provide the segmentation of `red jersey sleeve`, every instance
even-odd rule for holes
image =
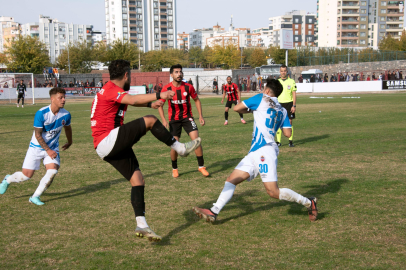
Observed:
[[[235,90],[238,91],[238,85],[234,83]]]
[[[103,94],[107,100],[119,103],[121,103],[122,100],[124,96],[129,94],[123,91],[117,91],[111,90],[113,91],[106,91],[108,92]]]
[[[189,87],[189,94],[192,98],[193,99],[194,99],[198,96],[196,91],[194,87],[191,85]]]
[[[168,91],[167,86],[163,87],[164,88],[160,91],[162,92],[160,93]],[[164,99],[159,99],[164,103],[167,101]]]

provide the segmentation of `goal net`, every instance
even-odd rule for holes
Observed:
[[[0,73],[0,104],[13,104],[17,103],[17,96],[18,98],[17,89],[17,85],[20,83],[21,79],[26,86],[25,100],[25,104],[34,104],[36,95],[35,94],[35,84],[34,77],[33,73]]]

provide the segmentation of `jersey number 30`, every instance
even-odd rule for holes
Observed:
[[[268,173],[268,165],[266,164],[259,164],[259,173]]]
[[[267,114],[269,114],[269,118],[266,119],[265,124],[268,129],[270,129],[269,132],[270,134],[274,136],[277,130],[275,130],[276,126],[278,130],[283,116],[282,113],[278,112],[275,110],[271,108],[270,107],[267,111]]]

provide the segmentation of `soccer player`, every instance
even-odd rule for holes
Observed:
[[[193,86],[182,81],[183,75],[182,66],[179,64],[171,66],[170,70],[170,74],[173,80],[171,83],[163,87],[161,93],[168,91],[173,91],[175,94],[172,99],[173,100],[168,101],[168,108],[169,126],[162,107],[158,109],[163,125],[168,128],[168,125],[171,133],[177,141],[181,138],[182,126],[183,128],[192,140],[193,140],[199,137],[198,129],[192,114],[192,109],[190,101],[190,97],[195,101],[196,107],[199,114],[199,121],[202,126],[206,125],[202,113],[202,109],[201,102]],[[195,151],[199,167],[198,171],[202,173],[205,177],[210,176],[204,165],[204,162],[202,146],[200,145]],[[172,149],[170,153],[172,164],[172,176],[176,178],[179,177],[177,162],[178,153]]]
[[[287,112],[279,103],[277,98],[281,93],[283,89],[279,81],[272,79],[268,79],[263,93],[256,95],[234,107],[234,111],[242,113],[247,113],[253,110],[254,118],[254,135],[252,141],[251,148],[247,156],[239,163],[235,169],[227,179],[223,189],[217,201],[211,209],[205,209],[194,207],[193,210],[198,216],[205,219],[210,222],[214,222],[222,209],[231,199],[235,190],[236,186],[246,180],[251,181],[260,174],[266,190],[269,196],[276,199],[299,203],[307,207],[310,220],[312,221],[316,220],[317,216],[316,198],[306,198],[290,189],[286,188],[278,188],[277,179],[277,158],[279,151],[274,139],[275,133],[280,127],[287,138],[291,135],[291,127],[287,117]]]
[[[169,91],[163,93],[136,95],[130,95],[124,92],[130,90],[131,78],[131,69],[130,62],[123,60],[113,60],[109,66],[110,79],[96,95],[92,104],[91,113],[91,122],[92,134],[94,141],[94,147],[100,158],[109,163],[128,180],[132,186],[131,195],[131,203],[135,214],[137,225],[135,232],[137,237],[145,237],[152,241],[160,241],[162,238],[150,229],[146,221],[145,216],[144,188],[145,184],[144,178],[139,167],[138,161],[132,149],[133,145],[136,144],[149,130],[159,140],[169,146],[182,156],[186,156],[200,145],[200,138],[197,138],[193,141],[183,144],[178,142],[161,123],[154,115],[148,115],[124,124],[123,125],[124,118],[128,105],[139,107],[150,107],[156,109],[164,104],[158,99],[171,99],[175,92]]]
[[[221,102],[223,104],[226,93],[227,93],[228,97],[225,107],[225,121],[224,125],[228,125],[228,112],[229,110],[232,106],[232,104],[236,105],[241,102],[241,98],[240,92],[237,85],[233,83],[232,82],[231,76],[227,76],[227,84],[224,85],[223,92],[223,96]],[[245,119],[244,121],[243,116],[240,112],[239,115],[242,123],[246,125]]]
[[[51,88],[50,92],[51,105],[42,108],[35,114],[34,123],[34,131],[24,162],[22,168],[22,172],[16,172],[11,175],[6,175],[0,186],[0,194],[4,194],[11,183],[17,183],[26,181],[33,177],[35,170],[39,170],[41,159],[47,171],[33,195],[29,198],[29,202],[38,205],[44,204],[40,199],[41,194],[51,185],[57,173],[60,166],[59,143],[59,138],[63,127],[68,141],[68,142],[61,147],[63,151],[69,148],[72,144],[71,114],[64,108],[65,102],[65,90],[61,88]]]
[[[19,107],[19,104],[21,98],[22,100],[22,109],[24,106],[24,101],[26,90],[26,86],[23,82],[23,80],[21,80],[17,87],[16,91],[18,96],[17,99],[17,107]]]
[[[296,103],[296,93],[297,89],[296,84],[294,80],[288,77],[288,70],[286,65],[282,65],[280,68],[280,76],[279,81],[283,87],[283,91],[278,98],[279,103],[285,108],[288,114],[289,120],[292,127],[291,130],[291,135],[289,138],[289,146],[294,148],[293,139],[293,131],[292,120],[295,119]],[[276,137],[276,143],[281,147],[281,130],[278,130]]]

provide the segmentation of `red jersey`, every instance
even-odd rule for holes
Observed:
[[[92,135],[94,139],[94,147],[97,148],[98,144],[109,134],[111,130],[120,126],[123,125],[124,116],[127,109],[127,104],[121,104],[122,99],[127,93],[121,88],[117,86],[113,83],[109,81],[103,87],[96,95],[92,104],[91,113],[91,121]]]
[[[238,86],[234,83],[233,82],[230,86],[228,83],[224,85],[224,92],[228,94],[228,101],[238,101]]]
[[[170,90],[175,92],[175,94],[172,99],[173,100],[168,100],[168,115],[169,121],[180,120],[186,118],[193,118],[192,111],[190,100],[191,96],[193,100],[197,97],[197,93],[192,85],[184,82],[182,82],[180,87],[176,87],[171,83],[163,87],[162,92]],[[167,100],[160,99],[164,102]]]

